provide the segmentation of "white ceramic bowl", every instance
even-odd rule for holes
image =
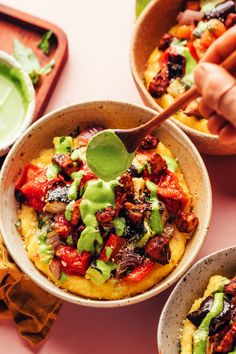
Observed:
[[[134,127],[150,119],[155,115],[155,111],[147,108],[126,103],[104,101],[79,104],[63,108],[48,114],[35,123],[27,130],[19,141],[13,147],[6,159],[1,172],[0,189],[0,225],[5,243],[11,255],[20,268],[41,287],[60,298],[72,302],[83,305],[99,307],[109,307],[122,306],[139,302],[149,298],[163,291],[180,278],[191,265],[195,257],[199,251],[205,239],[208,229],[211,213],[211,188],[208,175],[203,162],[197,150],[185,134],[171,122],[166,122],[157,131],[158,136],[174,153],[177,157],[190,189],[193,198],[195,214],[199,217],[199,227],[187,246],[184,256],[176,269],[158,284],[151,289],[139,295],[130,298],[114,301],[99,301],[86,299],[64,291],[56,286],[37,270],[34,264],[30,261],[24,248],[24,244],[15,227],[17,219],[17,204],[14,197],[14,187],[16,179],[24,165],[38,155],[42,149],[50,147],[54,136],[66,135],[74,130],[79,126],[82,128],[95,125],[110,128],[127,128]]]
[[[20,127],[20,129],[3,142],[0,141],[0,156],[4,155],[8,152],[10,148],[18,139],[33,121],[35,108],[35,93],[33,85],[31,80],[29,76],[20,63],[12,56],[3,51],[0,51],[0,61],[4,64],[9,67],[9,69],[13,68],[17,69],[20,73],[21,79],[24,85],[24,92],[27,97],[28,102],[23,123]]]
[[[197,298],[201,297],[208,284],[210,277],[217,274],[229,277],[233,277],[236,273],[236,247],[230,247],[216,252],[205,257],[196,263],[184,276],[175,287],[168,300],[162,312],[159,323],[158,330],[158,340],[159,354],[178,354],[178,340],[183,321],[186,317],[193,303]]]
[[[145,104],[159,112],[163,109],[158,105],[153,97],[149,94],[144,81],[144,71],[145,65],[150,55],[159,42],[163,34],[169,30],[176,22],[176,18],[183,4],[184,0],[153,0],[145,9],[137,21],[134,29],[134,33],[131,45],[130,58],[130,63],[132,74],[138,90]],[[236,154],[236,143],[225,145],[220,142],[218,137],[215,135],[204,133],[191,128],[174,118],[172,119],[190,138],[201,152],[214,155],[227,155]]]

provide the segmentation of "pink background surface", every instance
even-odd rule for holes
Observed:
[[[69,59],[48,106],[47,111],[57,108],[63,105],[95,99],[111,99],[128,101],[139,104],[143,103],[139,97],[132,79],[129,67],[129,48],[134,20],[135,0],[39,0],[4,0],[5,4],[33,14],[53,22],[62,27],[68,36],[69,44]],[[26,354],[30,353],[51,354],[121,354],[152,354],[157,353],[156,334],[159,315],[170,292],[169,290],[156,297],[143,303],[120,309],[93,309],[65,303],[57,320],[46,342],[36,348],[32,349],[20,338],[12,321],[0,322],[0,354]],[[235,212],[236,208],[236,157],[204,157],[211,179],[213,190],[213,212],[211,225],[207,240],[198,257],[199,258],[219,249],[235,244],[234,238],[236,234]]]

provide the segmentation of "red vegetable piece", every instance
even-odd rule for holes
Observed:
[[[46,192],[48,181],[46,174],[46,169],[43,169],[35,165],[31,164],[27,164],[24,168],[22,173],[17,182],[15,187],[16,191],[22,194],[25,198],[27,203],[31,206],[38,211],[42,211],[45,204],[44,199]]]
[[[158,195],[165,205],[170,213],[176,213],[180,210],[183,210],[186,205],[188,202],[188,197],[182,189],[177,179],[173,173],[169,171],[166,171],[166,173],[162,175],[160,181],[158,185],[158,189],[157,191]]]
[[[108,239],[99,257],[99,259],[105,262],[109,261],[112,258],[117,254],[124,244],[125,243],[125,239],[114,234],[111,234]],[[110,255],[108,257],[106,254],[106,250],[109,248],[107,247],[111,248],[112,251]]]
[[[92,254],[88,252],[84,252],[81,254],[79,254],[78,250],[70,246],[62,246],[62,245],[58,247],[56,251],[56,255],[61,261],[62,268],[65,273],[69,275],[81,275],[81,276],[85,275],[87,269],[88,269],[90,261],[91,255]]]
[[[193,44],[190,42],[187,43],[188,50],[189,48],[190,53],[194,59],[195,59],[198,63],[200,59]]]
[[[234,13],[230,13],[227,17],[225,24],[226,28],[228,29],[236,24],[236,14]]]
[[[155,263],[150,260],[147,259],[146,261],[137,267],[133,269],[130,273],[123,278],[123,280],[130,282],[138,282],[142,280],[154,269]]]
[[[89,171],[85,174],[84,174],[81,180],[80,187],[84,186],[88,181],[93,179],[97,179],[97,176],[92,172]]]
[[[56,214],[54,221],[55,224],[54,229],[58,235],[64,238],[67,238],[72,232],[72,226],[70,222],[66,220],[64,214]]]
[[[91,138],[96,134],[101,131],[104,130],[100,127],[95,127],[91,128],[88,128],[82,131],[75,139],[75,144],[79,146],[86,146]]]

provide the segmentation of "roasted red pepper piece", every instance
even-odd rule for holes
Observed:
[[[97,179],[97,176],[92,172],[87,172],[87,173],[83,175],[82,180],[81,178],[80,188],[84,185],[90,180],[95,179]]]
[[[79,254],[78,250],[70,246],[64,246],[60,245],[56,250],[56,256],[61,259],[62,268],[65,273],[69,275],[81,275],[81,276],[85,275],[87,269],[88,269],[90,261],[91,255],[92,254],[88,252],[84,252],[81,254]]]
[[[71,236],[72,230],[72,226],[70,222],[66,220],[64,214],[58,214],[55,216],[54,223],[54,229],[58,235],[64,238],[67,238],[70,234]]]
[[[138,282],[142,280],[153,270],[155,266],[155,262],[151,262],[153,261],[147,259],[142,264],[135,268],[127,275],[123,278],[123,280],[133,282]]]
[[[31,164],[27,164],[24,168],[16,184],[15,189],[16,193],[23,195],[27,203],[35,209],[40,212],[42,211],[45,204],[44,199],[46,193],[48,181],[46,174],[46,169],[43,169],[35,165]]]
[[[158,185],[158,189],[157,192],[159,197],[163,202],[166,206],[169,212],[172,213],[176,213],[180,210],[183,210],[186,205],[188,202],[188,197],[184,191],[182,189],[177,179],[173,173],[168,170],[161,177],[160,181]]]
[[[195,59],[198,63],[200,59],[193,44],[194,43],[188,42],[187,45],[188,48],[190,53],[194,59]]]
[[[230,13],[227,17],[225,24],[226,28],[228,29],[236,24],[236,14],[234,13]]]
[[[108,239],[99,257],[99,259],[105,262],[107,262],[116,255],[125,243],[126,242],[125,239],[114,234],[111,234]],[[112,249],[110,255],[107,255],[106,253],[108,248]]]

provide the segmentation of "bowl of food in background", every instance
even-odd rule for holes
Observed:
[[[12,56],[0,50],[0,156],[6,155],[10,148],[32,122],[34,117],[35,103],[35,94],[32,82],[29,76],[18,61]]]
[[[169,121],[164,123],[152,135],[146,137],[142,142],[129,169],[116,180],[105,182],[92,173],[86,161],[86,150],[88,142],[95,133],[105,128],[132,128],[149,120],[157,114],[151,109],[121,102],[99,101],[74,105],[51,112],[30,127],[13,147],[4,164],[1,173],[1,189],[2,194],[0,210],[1,230],[6,245],[14,260],[25,273],[39,285],[49,292],[62,299],[82,305],[101,307],[109,307],[122,306],[139,302],[156,295],[178,280],[190,266],[205,240],[209,225],[211,213],[211,188],[207,172],[199,153],[189,139],[176,125]]]
[[[198,62],[204,55],[209,46],[228,29],[235,24],[236,18],[234,1],[214,1],[162,0],[153,0],[147,7],[137,21],[132,42],[130,60],[132,73],[138,90],[145,104],[159,112],[169,106],[189,88],[193,85],[193,71]],[[227,146],[222,144],[217,136],[210,134],[207,125],[207,121],[198,110],[198,100],[192,102],[174,115],[172,119],[181,129],[185,131],[200,151],[208,154],[219,155],[228,155],[236,153],[236,143]]]
[[[204,354],[225,353],[223,354],[235,353],[236,343],[236,319],[235,315],[236,305],[235,301],[236,291],[236,247],[231,247],[218,251],[205,257],[196,263],[185,275],[176,286],[169,298],[162,312],[159,323],[158,332],[158,346],[161,354],[184,354],[199,353]]]

